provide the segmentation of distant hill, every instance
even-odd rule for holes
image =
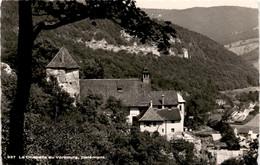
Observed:
[[[150,72],[152,83],[154,89],[172,89],[181,90],[189,92],[194,91],[204,96],[206,91],[211,91],[232,89],[258,85],[258,74],[257,70],[249,65],[242,58],[227,50],[221,45],[207,37],[174,24],[170,25],[177,31],[177,36],[180,40],[180,44],[175,44],[175,49],[187,48],[190,58],[184,58],[172,56],[157,56],[150,53],[146,54],[142,53],[129,53],[123,50],[115,52],[99,48],[94,50],[86,44],[94,38],[97,42],[102,40],[109,44],[119,47],[122,45],[127,46],[132,45],[139,40],[135,38],[128,41],[125,37],[122,37],[120,32],[122,29],[109,20],[96,20],[96,26],[92,25],[90,19],[86,19],[72,24],[67,25],[54,30],[46,31],[41,32],[35,43],[33,53],[34,57],[33,66],[34,81],[38,81],[37,76],[44,79],[45,73],[45,67],[61,47],[65,46],[71,55],[81,67],[81,77],[88,78],[141,78],[141,71],[146,66]],[[2,2],[2,48],[1,57],[3,61],[9,64],[12,68],[16,68],[16,57],[18,26],[17,2]]]
[[[182,10],[176,10],[154,9],[143,9],[150,17],[170,21],[181,26],[205,35],[222,44],[228,44],[236,41],[254,38],[258,38],[258,10],[256,9],[242,7],[224,6],[214,7],[203,8],[199,7],[186,9]]]
[[[222,6],[218,7],[201,8],[199,7],[181,10],[174,10],[152,9],[143,9],[150,17],[158,19],[166,20],[202,34],[209,37],[223,45],[229,50],[237,54],[242,56],[245,60],[253,66],[259,69],[258,62],[259,51],[258,36],[258,10],[250,8],[229,6]]]

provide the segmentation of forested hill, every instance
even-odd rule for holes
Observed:
[[[171,21],[181,26],[200,33],[205,35],[209,37],[222,44],[228,44],[236,41],[254,38],[258,38],[258,11],[257,9],[241,7],[231,6],[219,6],[217,7],[207,7],[209,8],[198,7],[180,10],[150,9],[143,9],[148,15],[154,18],[162,19],[167,21]]]
[[[190,58],[186,59],[180,57],[168,56],[162,56],[160,57],[150,54],[145,55],[141,53],[137,54],[130,54],[125,51],[114,52],[100,49],[94,50],[86,46],[86,42],[90,41],[93,38],[97,40],[105,39],[108,44],[121,45],[133,45],[134,39],[127,41],[120,33],[121,29],[112,22],[108,20],[96,20],[94,24],[89,18],[72,24],[67,25],[54,30],[41,32],[35,42],[35,47],[33,51],[34,58],[33,65],[33,81],[37,83],[44,79],[45,73],[45,67],[52,58],[62,46],[65,46],[73,57],[81,67],[81,78],[131,78],[129,77],[141,78],[141,71],[145,65],[150,71],[153,87],[155,89],[172,89],[183,90],[188,92],[206,90],[224,90],[258,85],[258,74],[257,70],[247,64],[244,60],[209,38],[176,25],[171,25],[176,29],[178,38],[180,38],[181,43],[176,45],[176,49],[187,48],[189,53]],[[2,57],[2,61],[11,65],[15,69],[18,29],[18,11],[17,2],[2,2]]]

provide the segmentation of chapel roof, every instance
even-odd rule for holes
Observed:
[[[153,101],[153,105],[162,105],[162,95],[164,95],[164,105],[177,105],[178,103],[177,92],[173,90],[168,90],[170,91],[151,91],[148,96],[149,100],[152,100]]]
[[[171,120],[177,121],[181,120],[180,112],[179,108],[169,109],[163,109],[151,108],[151,106],[139,120],[140,121],[167,121],[165,120],[169,121],[173,121]]]
[[[105,102],[109,97],[109,96],[113,96],[118,99],[121,100],[124,105],[129,106],[147,106],[149,102],[148,100],[144,99],[146,97],[142,97],[144,93],[143,89],[142,88],[142,82],[138,79],[81,79],[80,82],[80,98],[84,99],[88,94],[91,90],[92,93],[103,95],[102,96]]]
[[[80,82],[80,98],[83,99],[91,92],[96,94],[100,94],[103,98],[105,102],[107,100],[109,96],[113,96],[118,99],[122,101],[123,104],[127,106],[138,107],[147,107],[149,104],[151,99],[152,100],[154,105],[158,106],[162,105],[162,95],[164,95],[164,105],[177,105],[178,103],[177,92],[172,90],[170,91],[151,91],[151,89],[144,88],[144,85],[140,79],[133,79],[81,79]]]
[[[69,69],[78,69],[79,67],[79,66],[74,60],[71,56],[68,51],[65,47],[62,47],[59,51],[51,61],[46,67],[47,68],[54,68],[58,69],[56,68]]]

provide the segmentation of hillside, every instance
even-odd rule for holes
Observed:
[[[218,7],[214,7],[204,8],[199,7],[186,9],[182,10],[174,10],[152,9],[142,9],[151,17],[166,20],[174,23],[207,36],[218,42],[223,45],[237,41],[242,40],[254,38],[258,38],[258,10],[250,8],[226,6],[222,6]]]
[[[112,22],[108,20],[96,20],[97,25],[93,26],[89,18],[75,23],[70,24],[54,30],[41,32],[39,37],[35,40],[34,58],[34,66],[36,71],[34,73],[34,82],[44,78],[45,74],[45,67],[49,61],[62,46],[65,46],[73,57],[81,67],[81,77],[116,78],[141,77],[141,71],[145,65],[150,70],[153,87],[155,89],[173,89],[182,90],[190,92],[194,90],[222,90],[246,87],[248,86],[257,85],[258,81],[257,70],[249,66],[241,57],[237,57],[234,53],[227,51],[225,48],[214,41],[206,37],[176,25],[172,25],[177,32],[177,36],[181,42],[174,47],[177,50],[187,49],[190,58],[186,59],[180,57],[170,56],[164,56],[158,57],[149,52],[146,56],[142,53],[129,53],[123,50],[117,52],[101,49],[93,49],[85,44],[93,39],[100,41],[103,39],[109,44],[117,46],[127,46],[132,45],[135,41],[139,45],[138,39],[133,39],[129,41],[122,37],[120,31],[122,30]],[[8,2],[2,4],[2,11],[3,15],[2,20],[2,43],[3,47],[2,52],[2,60],[15,68],[17,40],[17,23],[18,18],[17,11],[17,7],[15,3]]]
[[[254,50],[249,52],[245,54],[243,54],[242,58],[243,58],[250,63],[254,65],[253,66],[259,69],[259,48],[255,49]]]
[[[239,55],[249,63],[258,69],[259,69],[259,39],[257,38],[252,38],[254,39],[242,40],[236,41],[236,42],[225,45],[226,48],[231,51]]]

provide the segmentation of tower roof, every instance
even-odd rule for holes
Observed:
[[[74,60],[71,56],[68,51],[65,47],[62,47],[59,51],[51,61],[46,67],[47,68],[55,68],[72,69],[78,69],[79,67],[79,66]]]
[[[143,69],[142,73],[145,74],[145,73],[149,74],[149,72],[146,66],[143,68]]]

